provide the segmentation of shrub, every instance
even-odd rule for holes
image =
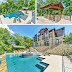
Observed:
[[[5,14],[7,14],[7,10],[5,8]]]
[[[0,49],[0,54],[4,54],[4,50],[2,49]]]
[[[12,8],[10,12],[13,12],[13,10]]]
[[[10,9],[8,9],[8,13],[10,13]]]
[[[4,9],[2,9],[2,14],[4,14]]]

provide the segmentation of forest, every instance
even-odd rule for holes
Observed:
[[[63,11],[64,15],[66,15],[70,16],[72,13],[71,14],[72,10],[72,0],[37,0],[37,16],[41,16],[41,12],[40,8],[51,3],[55,3],[60,2],[63,4],[64,8],[64,13]],[[53,10],[52,14],[58,14],[58,10]],[[48,12],[45,10],[43,10],[42,13],[42,15]],[[62,14],[62,11],[59,13]],[[50,12],[49,10],[48,15]]]
[[[26,36],[21,36],[20,34],[16,33],[15,32],[12,36],[10,33],[6,28],[4,29],[5,28],[0,28],[0,54],[2,54],[6,52],[8,52],[6,53],[12,52],[12,48],[13,44],[19,46],[25,46],[26,48],[24,49],[28,49],[31,45],[31,43],[32,39]]]
[[[29,7],[29,10],[34,10],[35,8],[35,0],[8,0],[4,3],[0,4],[0,15],[14,12],[20,10],[22,10],[22,7]]]

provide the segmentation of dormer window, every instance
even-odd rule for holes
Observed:
[[[48,31],[45,31],[45,39],[48,39]]]

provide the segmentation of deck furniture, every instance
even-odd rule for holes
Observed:
[[[21,23],[21,19],[19,18],[18,17],[18,22]]]
[[[46,14],[44,14],[44,17],[47,18],[49,16]]]
[[[16,18],[14,18],[13,23],[16,23]]]

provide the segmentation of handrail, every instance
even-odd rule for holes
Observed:
[[[65,72],[64,62],[63,57],[62,55],[62,72]]]

